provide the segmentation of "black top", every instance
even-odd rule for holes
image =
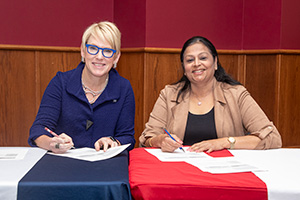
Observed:
[[[183,144],[184,145],[192,145],[196,143],[200,142],[204,140],[215,139],[217,138],[217,135],[215,125],[214,112],[214,108],[206,114],[200,115],[193,114],[189,112],[188,117]]]

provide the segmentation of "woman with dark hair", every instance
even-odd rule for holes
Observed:
[[[167,152],[172,152],[183,145],[191,146],[188,150],[190,151],[201,152],[205,151],[210,152],[226,148],[231,149],[261,149],[280,148],[282,144],[281,137],[278,131],[249,93],[246,88],[227,74],[220,64],[217,52],[213,44],[207,39],[203,37],[195,36],[186,41],[182,49],[180,57],[184,73],[181,79],[176,83],[171,85],[167,85],[161,92],[150,115],[149,121],[146,123],[146,127],[139,139],[141,146],[150,147],[158,147]],[[173,139],[163,132],[165,128],[170,132]]]

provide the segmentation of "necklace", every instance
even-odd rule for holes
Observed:
[[[200,99],[199,101],[198,95],[197,97],[196,94],[193,93],[193,94],[196,98],[198,101],[197,105],[200,106],[201,106],[202,103]]]
[[[86,95],[89,94],[91,94],[93,98],[90,100],[89,101],[90,104],[93,104],[96,100],[97,96],[101,94],[103,92],[107,85],[109,76],[108,75],[105,81],[105,85],[104,88],[99,91],[94,91],[84,84],[82,80],[82,86],[84,91]]]

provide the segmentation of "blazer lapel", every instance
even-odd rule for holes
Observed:
[[[224,119],[224,106],[226,103],[223,92],[222,88],[221,83],[220,83],[216,81],[214,83],[214,89],[215,107],[215,120],[216,130],[218,137],[222,137],[223,133]]]
[[[187,93],[183,99],[177,104],[173,107],[171,109],[172,114],[172,118],[170,121],[170,131],[175,134],[182,140],[184,139],[184,137],[186,125],[188,115],[189,105],[189,93]],[[175,103],[175,100],[171,100],[174,101]]]
[[[78,68],[74,69],[74,73],[73,73],[68,81],[66,88],[67,92],[77,98],[81,100],[82,101],[87,101],[83,90],[82,88],[81,77],[82,71],[85,65],[85,64],[81,62],[77,67]]]

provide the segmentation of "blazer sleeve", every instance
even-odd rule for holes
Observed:
[[[125,99],[122,107],[115,134],[115,139],[116,139],[122,144],[126,144],[130,143],[131,145],[126,150],[130,150],[134,148],[135,143],[135,139],[134,135],[135,133],[134,129],[135,109],[135,102],[133,90],[129,81],[125,81],[127,82],[123,84],[126,85],[126,86],[124,94],[123,94]]]
[[[260,143],[259,143],[255,149],[266,149],[279,148],[282,146],[282,142],[281,137],[277,129],[274,124],[270,121],[266,115],[260,107],[244,87],[240,87],[239,92],[239,97],[238,101],[240,109],[243,124],[248,133],[255,135],[261,139]]]
[[[61,111],[61,96],[62,86],[61,81],[59,77],[60,77],[61,72],[58,72],[56,76],[51,80],[46,89],[43,95],[39,109],[35,120],[33,124],[30,129],[30,134],[28,140],[29,145],[35,147],[36,147],[36,143],[34,142],[39,136],[43,135],[47,135],[51,137],[53,136],[46,131],[44,129],[45,126],[51,129],[51,130],[55,128]]]
[[[168,126],[167,125],[167,118],[168,112],[167,105],[166,88],[162,90],[161,90],[160,94],[155,104],[151,113],[150,114],[149,119],[145,126],[144,130],[139,138],[140,146],[145,146],[145,141],[149,138],[158,135],[163,134],[163,128]]]

